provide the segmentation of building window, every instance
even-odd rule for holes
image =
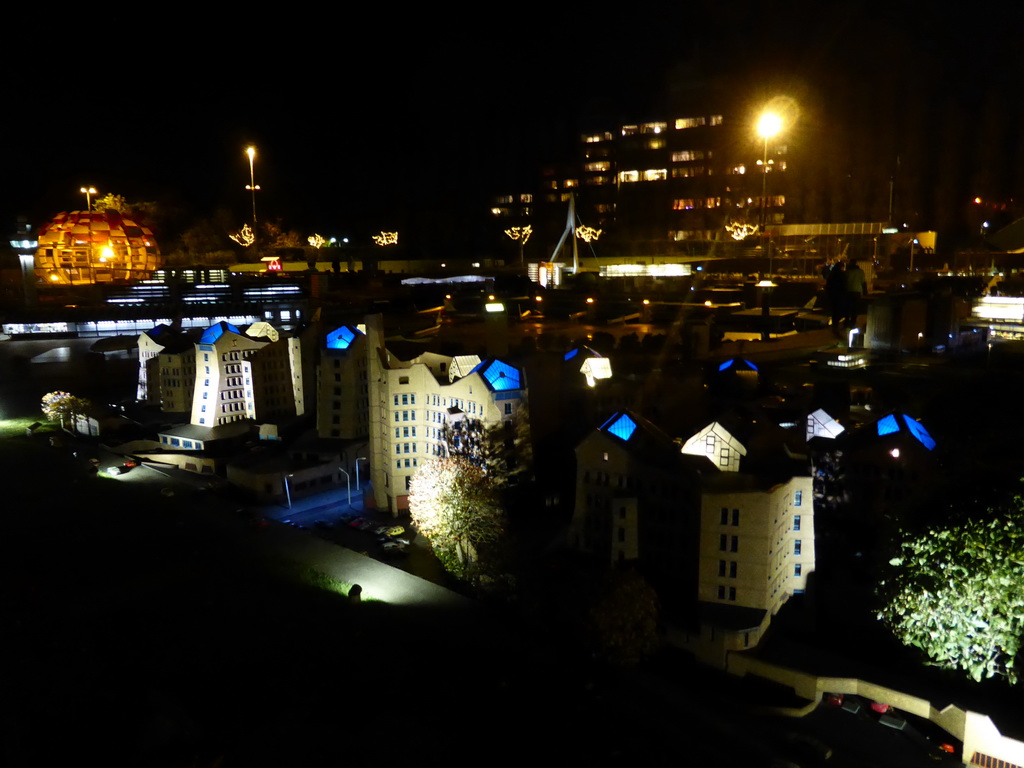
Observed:
[[[729,600],[731,601],[735,601],[736,599],[736,588],[734,587],[729,587]]]
[[[620,527],[619,529],[618,527],[618,541],[621,543],[625,541],[625,529]]]
[[[511,415],[512,413],[512,404],[510,403],[505,403],[504,408],[504,414],[507,415]]]
[[[802,545],[802,541],[798,539],[794,541],[794,548],[793,555],[801,555]]]
[[[801,531],[801,515],[796,515],[793,519],[793,531]]]
[[[732,526],[739,526],[739,521],[740,511],[737,509],[732,509]]]
[[[671,153],[671,158],[672,162],[684,162],[699,161],[705,159],[705,152],[700,150],[684,150]]]
[[[725,586],[718,586],[718,599],[725,599],[725,594],[726,594],[725,590]]]
[[[699,117],[679,118],[674,121],[674,125],[677,130],[695,127],[704,126],[706,122],[704,116]]]
[[[802,490],[796,490],[794,496],[794,506],[802,506]]]
[[[721,507],[720,522],[721,525],[728,525],[729,515],[728,508],[723,507],[722,509]]]
[[[720,542],[719,547],[720,551],[726,551],[728,544],[728,538],[726,534],[720,534]]]
[[[731,539],[730,551],[736,553],[734,552],[738,552],[738,536],[732,536]],[[798,548],[799,546],[799,542],[797,542]]]
[[[798,563],[794,565],[794,576],[799,578],[802,574],[802,564]]]
[[[729,578],[737,578],[737,574],[738,564],[736,561],[730,561],[729,566]]]
[[[724,577],[726,573],[726,561],[720,559],[719,563],[719,567],[718,574],[720,577]]]

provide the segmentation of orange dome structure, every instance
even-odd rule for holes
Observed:
[[[38,237],[38,249],[35,256],[35,271],[38,279],[44,283],[56,285],[80,285],[148,279],[160,265],[160,253],[151,230],[112,210],[102,212],[63,211],[41,228]]]

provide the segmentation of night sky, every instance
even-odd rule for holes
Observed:
[[[992,143],[971,134],[977,114],[1000,126],[1021,124],[1022,67],[1014,50],[1022,11],[999,17],[972,12],[919,14],[899,3],[734,3],[671,4],[666,9],[573,12],[512,5],[406,11],[349,6],[321,15],[277,7],[275,13],[247,11],[248,20],[224,21],[207,14],[90,8],[78,19],[15,13],[2,55],[5,136],[0,165],[0,209],[9,225],[19,213],[39,224],[58,211],[85,207],[79,187],[86,184],[136,200],[159,200],[195,217],[226,206],[242,220],[248,209],[246,144],[256,144],[260,218],[281,218],[286,228],[341,235],[434,220],[434,229],[462,227],[497,191],[535,191],[538,165],[570,157],[581,130],[627,118],[662,117],[666,77],[687,62],[700,74],[728,74],[749,85],[751,102],[785,89],[816,101],[806,112],[825,124],[889,125],[910,101],[919,113],[899,139],[908,145],[952,119],[960,128],[955,146],[969,153],[992,151]],[[992,181],[1000,195],[1010,194],[1024,172]],[[1015,148],[1021,142],[1001,131],[1000,141]],[[1024,154],[1008,165],[1024,171]]]

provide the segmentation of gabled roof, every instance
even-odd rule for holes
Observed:
[[[499,391],[516,390],[522,388],[522,375],[520,370],[499,360],[495,359],[482,362],[473,369],[472,373],[479,373],[492,391]]]
[[[911,435],[929,451],[933,450],[936,445],[935,441],[921,423],[901,413],[893,412],[875,422],[874,429],[878,437],[900,432],[905,429]]]
[[[748,371],[759,372],[757,366],[751,362],[747,360],[739,358],[730,358],[719,365],[718,369],[719,373],[731,369],[735,371]]]
[[[349,325],[343,325],[327,334],[326,341],[326,349],[346,350],[359,336],[363,335],[359,329]]]
[[[260,321],[250,325],[247,329],[245,334],[251,338],[265,338],[272,342],[277,341],[280,336],[279,331],[272,325],[264,321]]]
[[[230,332],[241,335],[239,329],[232,324],[225,321],[219,321],[205,330],[199,342],[205,344],[213,344],[226,332]]]
[[[835,438],[846,429],[825,411],[819,408],[807,416],[806,438],[809,440],[815,437]]]
[[[477,355],[460,355],[452,358],[449,367],[449,382],[452,382],[469,374],[481,363],[481,358]]]
[[[601,354],[590,348],[584,345],[578,345],[564,354],[563,361],[570,361],[578,357],[590,357],[599,358],[603,357]]]

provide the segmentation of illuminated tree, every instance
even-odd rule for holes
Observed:
[[[879,587],[887,602],[878,615],[904,644],[922,649],[937,667],[963,670],[975,681],[998,676],[1006,677],[1012,685],[1018,680],[1014,662],[1024,638],[1024,502],[1016,495],[1007,509],[992,510],[986,519],[973,519],[956,526],[932,529],[903,543],[899,557],[891,559],[892,573]]]
[[[73,424],[75,415],[85,415],[92,406],[88,399],[77,397],[62,391],[55,391],[44,395],[41,401],[41,408],[44,415],[49,421],[59,422],[63,428],[69,422]]]
[[[524,419],[516,419],[508,425],[501,423],[485,427],[481,420],[467,418],[452,422],[445,422],[442,428],[442,437],[449,456],[461,458],[482,469],[491,486],[500,489],[516,484],[532,465],[532,443],[530,438],[528,422]]]
[[[463,579],[476,581],[482,576],[494,575],[495,555],[505,529],[504,513],[495,491],[480,467],[461,457],[449,457],[431,460],[419,468],[410,480],[409,505],[410,513],[417,530],[428,538],[437,557],[448,571]]]

